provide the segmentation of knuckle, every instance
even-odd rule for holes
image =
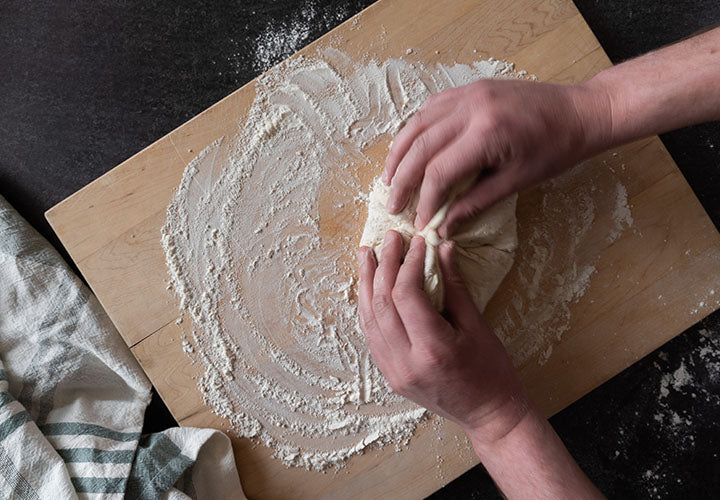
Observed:
[[[465,288],[465,283],[462,277],[458,273],[454,266],[450,266],[447,273],[445,278],[448,285],[454,287],[460,287]]]
[[[505,116],[503,110],[498,108],[497,106],[489,106],[483,111],[482,120],[480,124],[481,131],[488,132],[495,131],[501,128],[505,122]]]
[[[397,285],[392,291],[392,298],[394,302],[400,305],[406,304],[411,294],[409,288],[404,285]]]
[[[422,365],[424,369],[430,372],[433,372],[437,370],[445,370],[449,368],[453,365],[455,358],[454,354],[451,349],[446,348],[441,345],[434,345],[423,350],[422,359]]]
[[[395,393],[405,395],[411,392],[412,388],[417,387],[421,382],[422,377],[418,373],[416,370],[407,365],[399,367],[397,375],[393,377],[393,380],[388,382]]]
[[[426,106],[427,100],[421,108],[414,113],[408,122],[406,128],[414,127],[418,127],[425,123],[427,109]]]
[[[404,390],[406,391],[411,388],[417,387],[422,385],[424,378],[425,378],[420,370],[414,369],[409,369],[404,375],[403,384],[404,382]]]
[[[497,96],[497,91],[496,93],[494,82],[485,80],[480,80],[473,84],[472,90],[474,98],[474,102],[479,103],[486,103],[491,100]]]
[[[429,153],[430,142],[428,132],[423,132],[416,137],[416,138],[411,149],[413,155],[422,157]]]
[[[376,293],[373,298],[372,303],[373,309],[375,313],[381,315],[387,313],[391,309],[392,305],[391,299],[384,293]]]
[[[430,165],[426,173],[429,181],[430,181],[434,191],[441,191],[443,186],[447,183],[448,175],[446,169],[443,165],[436,161]]]

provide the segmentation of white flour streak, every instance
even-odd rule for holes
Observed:
[[[361,66],[336,49],[325,49],[319,58],[298,57],[271,70],[257,81],[255,100],[237,136],[217,140],[188,165],[169,209],[162,239],[173,288],[181,299],[181,312],[192,316],[193,336],[182,346],[193,361],[202,363],[206,371],[199,385],[208,406],[231,423],[233,432],[269,445],[285,464],[317,469],[341,465],[348,457],[368,447],[406,443],[427,412],[391,392],[370,357],[357,322],[354,257],[365,215],[363,190],[379,170],[362,151],[369,147],[381,147],[432,93],[475,80],[508,73],[508,65],[498,61],[430,68],[396,59]],[[290,39],[301,41],[306,33],[300,26]],[[273,48],[260,62],[270,64],[275,53]]]
[[[626,227],[631,227],[634,221],[627,203],[627,192],[625,186],[619,183],[616,186],[615,198],[616,202],[612,212],[612,216],[616,226],[608,237],[609,242],[615,241]]]

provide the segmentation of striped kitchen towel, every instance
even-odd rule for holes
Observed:
[[[39,499],[82,498],[244,498],[235,466],[229,439],[219,431],[207,429],[174,428],[161,433],[141,436],[144,412],[150,400],[151,385],[95,297],[73,273],[55,250],[0,196],[0,498]]]

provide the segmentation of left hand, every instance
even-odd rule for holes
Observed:
[[[403,263],[403,241],[398,233],[390,230],[386,235],[380,262],[376,264],[374,252],[366,246],[358,251],[360,270],[359,295],[360,322],[373,358],[393,390],[427,408],[460,424],[467,432],[492,442],[509,433],[528,411],[529,403],[523,387],[501,343],[482,318],[454,264],[454,243],[444,242],[439,249],[439,262],[444,281],[446,309],[444,317],[434,309],[423,288],[425,242],[422,237],[414,237]]]

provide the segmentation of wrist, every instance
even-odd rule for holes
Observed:
[[[529,435],[536,435],[543,429],[543,424],[547,422],[534,407],[526,407],[525,412],[518,412],[512,421],[508,420],[504,432],[491,436],[486,431],[486,429],[473,429],[467,432],[468,435],[479,458],[484,464],[488,457],[495,456],[502,453],[507,453],[509,449],[516,447],[518,443],[524,443],[529,440]]]
[[[508,395],[505,400],[489,413],[485,414],[483,418],[464,428],[479,455],[479,449],[489,448],[500,442],[506,437],[514,432],[522,421],[535,411],[533,404],[523,389],[514,394]]]
[[[507,498],[536,498],[569,499],[582,498],[595,499],[604,498],[580,469],[548,422],[534,405],[523,416],[508,433],[495,441],[489,442],[481,436],[470,436],[477,454],[486,469]]]
[[[590,80],[570,87],[572,101],[578,116],[583,147],[581,151],[582,159],[592,156],[608,149],[618,144],[614,122],[617,111],[614,107],[617,99],[613,94],[611,88],[599,77],[602,73]]]

